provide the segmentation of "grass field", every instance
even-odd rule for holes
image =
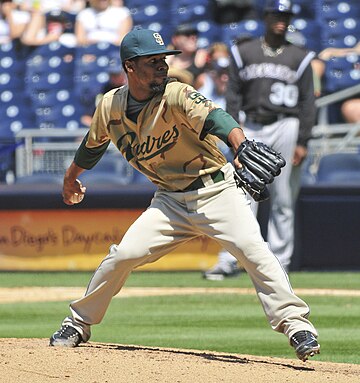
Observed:
[[[93,341],[150,346],[201,349],[236,353],[294,358],[293,350],[288,346],[286,337],[271,330],[265,318],[260,304],[255,295],[215,294],[197,294],[184,296],[141,297],[114,299],[102,323],[93,327]],[[359,325],[360,311],[360,297],[344,296],[312,296],[300,295],[311,307],[311,318],[320,332],[321,354],[315,360],[360,364],[360,329]],[[63,317],[68,314],[68,302],[44,302],[40,303],[0,304],[0,338],[9,337],[32,337],[47,338],[60,324]],[[134,272],[126,283],[128,287],[253,287],[246,273],[239,278],[216,282],[203,280],[199,272]],[[35,286],[86,286],[91,274],[87,273],[0,273],[0,287]],[[290,279],[294,288],[315,288],[360,290],[360,273],[304,273],[290,273]]]

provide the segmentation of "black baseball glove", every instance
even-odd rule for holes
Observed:
[[[236,151],[235,156],[243,166],[236,169],[234,175],[237,186],[246,190],[256,202],[260,202],[268,199],[270,195],[266,185],[272,183],[275,177],[279,175],[282,167],[284,167],[286,163],[285,159],[280,154],[261,142],[246,140],[244,140]]]

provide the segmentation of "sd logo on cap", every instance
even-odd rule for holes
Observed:
[[[120,54],[122,62],[137,57],[141,56],[158,55],[156,54],[175,55],[183,52],[179,50],[170,50],[166,49],[165,44],[162,37],[158,32],[148,29],[134,29],[127,34],[123,39],[120,48]]]

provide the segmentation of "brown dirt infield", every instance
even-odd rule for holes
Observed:
[[[232,383],[302,383],[306,382],[323,383],[352,383],[359,382],[360,365],[326,363],[313,361],[303,362],[295,360],[210,352],[204,351],[156,348],[131,345],[121,345],[97,343],[90,342],[75,349],[68,349],[48,347],[48,339],[0,339],[0,382],[19,383],[51,383],[55,382],[64,383],[147,383],[217,383],[221,382]]]
[[[213,352],[209,351],[188,350],[161,348],[130,345],[109,344],[90,342],[74,349],[53,348],[48,346],[48,339],[8,339],[0,339],[0,383],[47,383],[51,382],[68,383],[198,383],[303,383],[307,382],[322,383],[360,383],[360,365],[318,362],[314,360],[304,363],[296,359],[285,359]],[[59,300],[78,298],[83,293],[83,289],[74,288],[34,289],[0,289],[0,303],[10,302],[9,293],[14,301]],[[143,290],[132,288],[124,289],[120,296],[145,294]],[[146,289],[148,295],[165,295],[165,290]],[[251,291],[233,291],[228,293],[251,293]],[[338,295],[329,290],[325,295]],[[213,289],[206,289],[212,293],[217,292]],[[182,290],[184,294],[192,291]],[[197,288],[192,293],[199,292]]]

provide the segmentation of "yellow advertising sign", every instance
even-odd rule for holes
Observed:
[[[123,210],[125,209],[109,210],[91,209],[93,210],[29,210],[0,212],[0,270],[94,270],[107,254],[109,246],[114,243],[119,243],[128,228],[143,211],[139,209]],[[201,237],[181,246],[175,251],[156,262],[140,267],[145,270],[204,270],[215,263],[219,247],[215,242],[205,237]]]

